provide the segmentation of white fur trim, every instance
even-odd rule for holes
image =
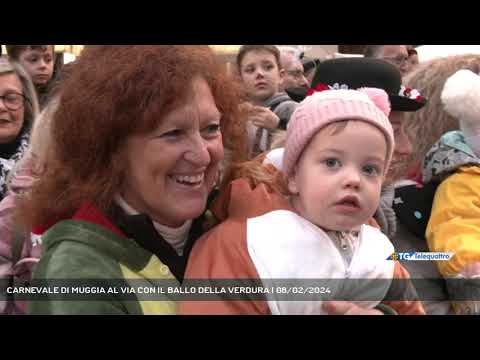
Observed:
[[[447,80],[442,93],[441,98],[445,111],[462,122],[466,122],[474,124],[480,124],[480,76],[469,70],[463,69],[458,71]]]
[[[278,149],[271,150],[266,156],[263,162],[264,165],[270,164],[274,166],[279,170],[282,171],[283,167],[283,162],[284,148],[276,148]]]
[[[249,254],[261,279],[265,282],[264,285],[268,287],[273,279],[290,279],[293,285],[299,285],[303,284],[294,279],[391,279],[393,275],[395,262],[386,259],[394,252],[394,248],[388,238],[377,229],[366,225],[361,226],[360,231],[351,261],[347,263],[345,256],[323,230],[303,218],[292,212],[284,210],[277,210],[255,218],[247,219],[247,244]],[[267,296],[269,309],[273,315],[286,314],[324,314],[321,301],[296,301],[293,295],[291,301],[281,301],[277,295],[271,294]],[[340,280],[335,283],[329,282],[330,292],[326,299],[339,299],[347,295],[360,299],[367,293],[374,291],[378,294],[378,301],[365,301],[357,305],[374,308],[387,293],[390,284],[389,280],[384,282],[385,287],[367,288],[346,288],[345,283]]]

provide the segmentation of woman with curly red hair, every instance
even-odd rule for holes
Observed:
[[[222,65],[207,46],[115,46],[100,45],[86,47],[66,82],[52,126],[55,155],[49,162],[48,168],[21,204],[21,215],[26,224],[43,225],[43,256],[34,275],[34,281],[44,279],[83,280],[114,279],[127,287],[135,279],[151,284],[152,279],[164,279],[176,284],[181,283],[190,251],[196,239],[205,231],[206,209],[219,175],[219,165],[223,158],[224,145],[233,149],[233,154],[242,154],[242,125],[237,119],[238,96]],[[176,313],[176,304],[168,299],[164,301],[144,302],[137,298],[105,301],[32,301],[29,305],[29,314],[171,314]]]

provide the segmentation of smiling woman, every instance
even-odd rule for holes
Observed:
[[[22,156],[28,145],[29,131],[33,122],[34,118],[38,112],[38,104],[34,89],[29,77],[20,65],[8,61],[2,58],[0,61],[0,201],[4,197],[7,191],[7,178],[13,166]]]
[[[66,84],[52,124],[55,150],[47,169],[21,204],[20,216],[27,226],[39,226],[48,231],[42,238],[44,253],[33,279],[114,279],[128,286],[133,278],[153,285],[153,279],[165,279],[180,283],[183,279],[187,259],[194,242],[205,230],[206,210],[219,174],[219,165],[223,157],[223,139],[238,137],[236,131],[241,128],[237,119],[238,97],[222,65],[207,46],[86,46]],[[176,304],[166,299],[154,302],[128,301],[112,297],[109,301],[31,301],[28,312],[35,314],[171,314],[176,312]],[[230,140],[228,145],[236,148]]]
[[[217,180],[219,163],[223,157],[223,148],[220,127],[221,116],[209,87],[204,78],[196,77],[191,84],[191,88],[186,91],[190,100],[185,102],[183,106],[170,112],[153,132],[131,136],[127,141],[125,149],[128,169],[122,192],[125,201],[139,211],[147,213],[158,223],[178,228],[187,220],[195,218],[203,213],[207,197]],[[144,159],[140,164],[137,159]]]

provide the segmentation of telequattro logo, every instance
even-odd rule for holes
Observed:
[[[447,261],[451,259],[454,255],[454,253],[434,252],[395,252],[386,259],[388,260],[399,261]]]

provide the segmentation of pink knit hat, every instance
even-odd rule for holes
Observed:
[[[385,172],[388,170],[393,153],[394,145],[394,133],[388,117],[390,112],[390,105],[387,93],[381,89],[371,88],[363,88],[358,90],[328,90],[315,93],[304,100],[293,113],[288,125],[283,163],[283,171],[287,176],[291,175],[303,151],[315,134],[329,124],[345,120],[357,120],[364,121],[377,127],[385,136],[387,143],[387,158]]]

